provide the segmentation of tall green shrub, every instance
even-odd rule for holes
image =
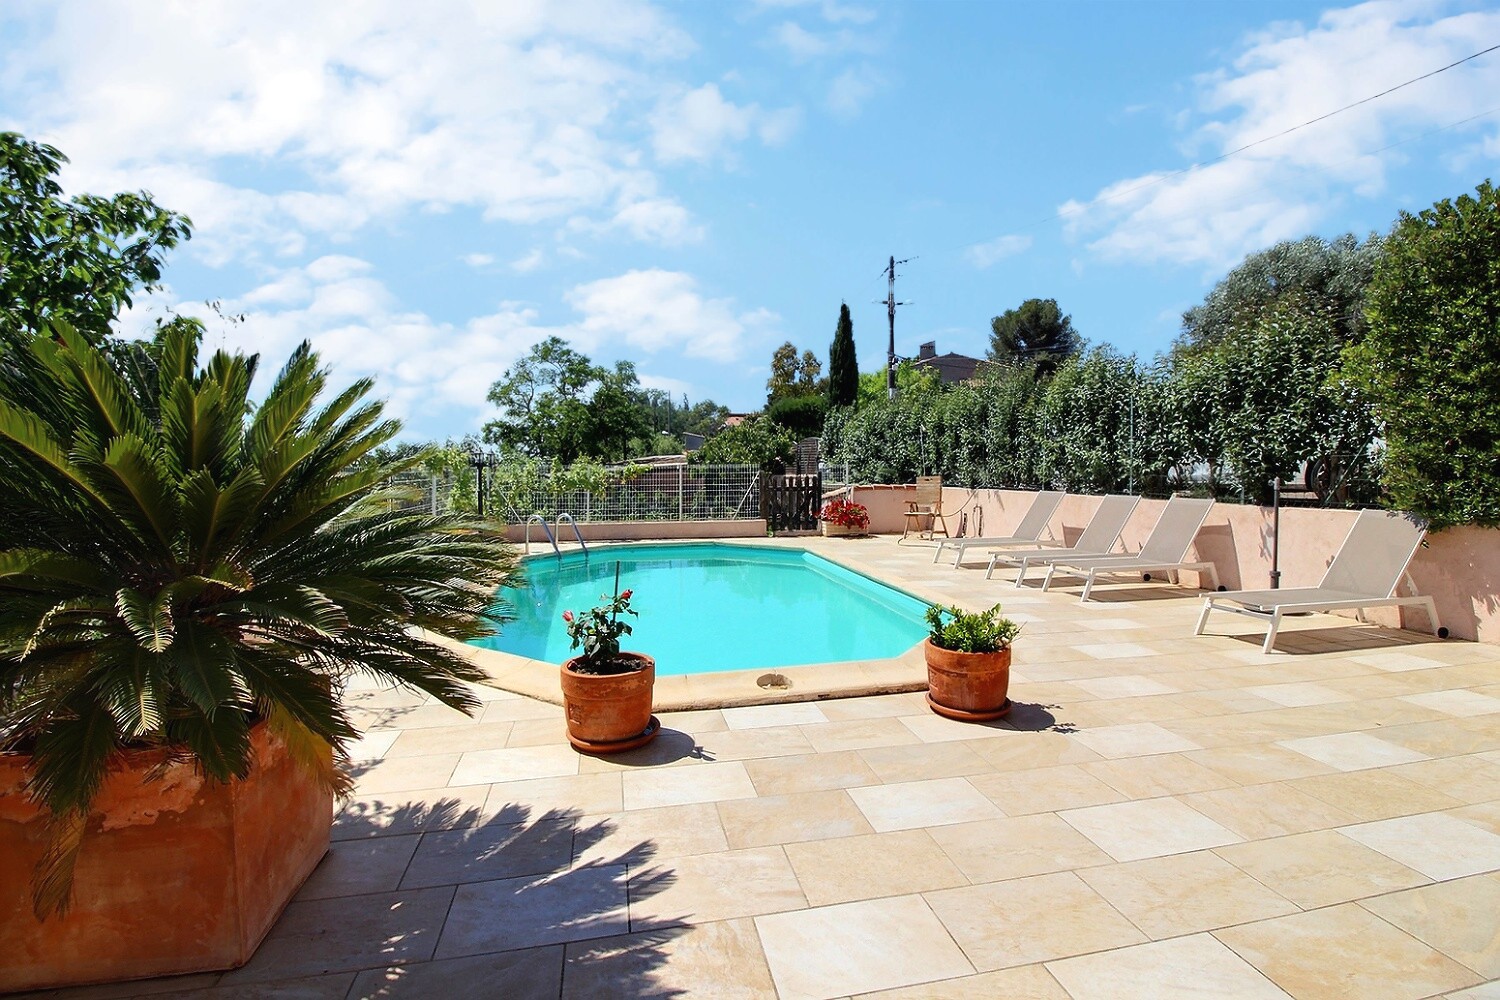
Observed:
[[[1369,330],[1364,342],[1348,351],[1349,377],[1367,392],[1383,425],[1386,447],[1383,482],[1393,505],[1427,518],[1434,527],[1466,523],[1500,526],[1500,312],[1500,197],[1488,179],[1471,195],[1442,201],[1415,216],[1403,213],[1386,242],[1386,254],[1377,266],[1369,294]]]
[[[854,405],[858,394],[859,376],[850,312],[846,303],[841,303],[840,313],[829,354],[828,404],[830,409]]]

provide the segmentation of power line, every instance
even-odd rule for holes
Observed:
[[[1266,136],[1204,161],[1158,175],[1140,184],[1096,198],[1096,203],[1116,200],[1165,182],[1173,178],[1227,159],[1261,144],[1277,139],[1373,101],[1474,60],[1500,49],[1497,44],[1426,73],[1272,135]],[[1058,211],[1046,217],[1016,228],[1028,229],[1064,218],[1066,213]],[[958,245],[949,249],[963,249],[991,241],[983,239]],[[1434,130],[1441,131],[1475,119],[1471,118]],[[1384,147],[1371,152],[1380,152],[1392,147]],[[1491,113],[1486,112],[1474,118]]]

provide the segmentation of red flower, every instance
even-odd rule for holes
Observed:
[[[632,590],[628,589],[619,594],[620,599],[625,600],[629,600],[632,594]]]
[[[571,623],[574,619],[573,613],[569,610],[565,610],[562,614],[562,617],[565,622]]]

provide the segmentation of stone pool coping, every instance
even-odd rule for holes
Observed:
[[[790,703],[925,690],[928,683],[920,642],[896,657],[656,677],[652,707],[658,712],[667,712]],[[561,704],[560,665],[473,646],[428,632],[427,637],[462,655],[486,673],[489,686],[554,704]],[[840,549],[847,545],[851,553],[812,550],[803,537],[776,539],[683,539],[596,543],[593,551],[606,551],[615,544],[627,544],[633,549],[698,542],[755,548],[795,549],[807,552],[927,603],[951,604],[951,597],[905,581],[897,582],[852,555],[864,546],[877,553],[883,548],[877,539],[838,539]],[[774,674],[791,682],[789,687],[760,687],[759,679]]]

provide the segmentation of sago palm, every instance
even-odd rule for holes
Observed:
[[[491,632],[490,597],[515,567],[508,548],[478,525],[398,508],[380,486],[412,463],[381,462],[374,452],[398,431],[361,380],[320,405],[328,375],[305,344],[294,352],[258,406],[250,397],[257,357],[220,352],[200,365],[201,327],[181,320],[165,326],[151,344],[97,347],[63,326],[0,360],[0,747],[33,755],[27,790],[50,814],[51,846],[38,871],[33,900],[39,915],[65,907],[91,803],[117,756],[129,748],[164,747],[194,761],[214,780],[242,779],[252,766],[251,727],[268,723],[301,761],[337,787],[328,751],[356,734],[338,698],[342,680],[362,672],[425,692],[456,708],[473,706],[464,682],[479,676],[465,660],[424,636],[424,629],[462,640]]]

